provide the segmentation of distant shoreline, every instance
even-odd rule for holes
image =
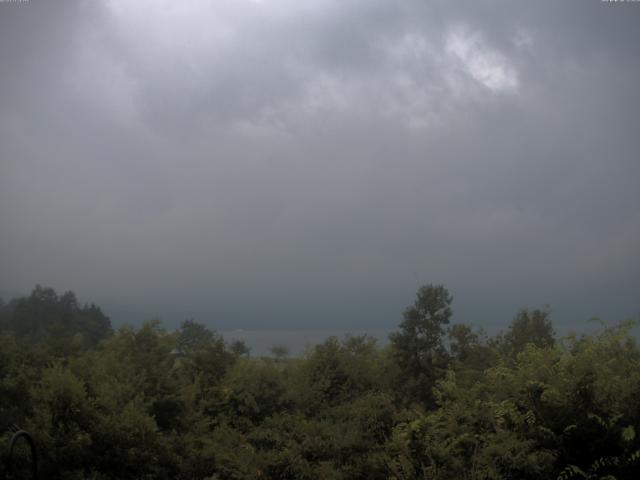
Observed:
[[[251,356],[260,356],[271,355],[270,349],[275,345],[287,347],[289,351],[289,356],[295,357],[303,355],[307,349],[323,342],[332,335],[342,339],[346,336],[359,336],[366,335],[376,339],[378,346],[385,346],[388,342],[388,336],[393,330],[334,330],[330,329],[324,330],[237,330],[219,331],[226,341],[243,340],[249,348]]]

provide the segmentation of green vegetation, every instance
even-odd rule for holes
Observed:
[[[408,308],[388,348],[379,348],[371,337],[329,338],[300,358],[290,358],[283,346],[274,345],[272,357],[253,358],[242,343],[227,344],[220,335],[189,319],[175,332],[166,332],[158,322],[149,322],[137,329],[125,327],[113,332],[107,317],[95,306],[80,306],[72,292],[59,296],[53,290],[37,286],[31,295],[0,306],[0,431],[5,433],[0,449],[4,459],[11,425],[17,424],[33,433],[40,450],[42,479],[554,479],[637,479],[640,468],[640,352],[632,331],[638,322],[627,321],[593,335],[556,339],[548,310],[520,311],[504,334],[491,338],[465,324],[450,325],[452,297],[444,287],[429,285],[419,289],[415,304]]]

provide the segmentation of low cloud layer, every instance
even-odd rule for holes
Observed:
[[[137,0],[0,3],[0,292],[25,293],[38,283],[76,291],[81,298],[102,304],[117,322],[160,316],[171,323],[190,316],[219,328],[392,328],[420,283],[445,283],[454,295],[455,320],[493,328],[506,324],[518,308],[550,304],[561,328],[580,327],[590,315],[616,321],[640,312],[640,175],[638,123],[640,72],[640,5],[594,1],[532,2],[444,2],[361,0],[163,1]]]

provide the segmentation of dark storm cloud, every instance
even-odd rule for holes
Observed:
[[[638,313],[640,224],[637,153],[639,5],[596,2],[504,2],[268,1],[115,1],[0,4],[0,221],[0,291],[27,291],[37,282],[75,290],[83,297],[141,317],[158,314],[172,321],[191,315],[221,327],[319,326],[392,327],[421,282],[445,282],[454,293],[457,319],[489,326],[506,322],[518,307],[551,304],[559,321],[568,326],[595,314],[614,320]]]

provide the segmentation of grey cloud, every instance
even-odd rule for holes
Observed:
[[[104,303],[122,318],[161,315],[174,322],[189,314],[220,328],[342,326],[356,328],[393,327],[420,282],[446,282],[456,297],[456,319],[491,327],[506,322],[517,308],[551,303],[562,326],[577,325],[592,314],[614,320],[637,313],[640,229],[637,156],[638,8],[590,2],[452,2],[313,1],[140,2],[133,1],[0,4],[0,57],[4,69],[0,81],[0,220],[4,228],[0,248],[0,291],[29,290],[36,282],[77,290],[81,297]]]

